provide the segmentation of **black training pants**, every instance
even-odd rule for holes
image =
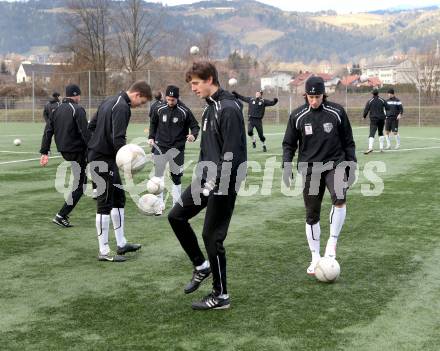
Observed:
[[[252,129],[256,128],[259,138],[261,142],[265,142],[266,139],[264,135],[263,130],[262,119],[258,118],[254,118],[250,117],[248,123],[248,134],[251,138],[254,134]]]
[[[369,137],[370,137],[374,138],[375,136],[376,131],[378,131],[378,135],[381,136],[383,136],[383,132],[385,123],[385,120],[383,119],[371,118],[370,121],[370,132]]]
[[[333,169],[312,175],[311,169],[309,168],[306,175],[303,175],[303,195],[306,212],[306,224],[313,225],[320,221],[321,206],[326,186],[330,193],[333,206],[334,205],[343,205],[346,201],[347,187],[343,184],[347,182],[347,175],[343,169]],[[312,178],[315,177],[314,181],[312,186]]]
[[[206,197],[200,194],[201,198],[201,205],[196,205],[193,200],[191,190],[192,184],[183,193],[181,197],[182,205],[177,202],[168,215],[169,222],[182,247],[192,262],[194,266],[201,265],[205,260],[204,256],[200,248],[196,235],[188,221],[206,208],[206,211],[202,235],[213,275],[213,290],[219,294],[227,294],[226,269],[226,253],[223,244],[227,234],[228,229],[233,212],[237,194],[235,192],[225,195],[216,195],[214,190]]]
[[[87,162],[86,157],[86,151],[82,152],[76,152],[72,153],[68,152],[63,152],[61,153],[64,159],[71,162],[71,167],[73,175],[73,189],[69,195],[68,200],[64,204],[58,213],[60,216],[65,217],[71,213],[82,196],[84,192],[84,186],[87,182],[86,171]]]

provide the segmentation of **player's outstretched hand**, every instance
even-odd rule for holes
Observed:
[[[40,165],[44,167],[45,166],[47,165],[49,160],[49,156],[47,155],[41,155],[40,160]]]
[[[187,134],[187,138],[186,136],[188,142],[194,142],[195,140],[195,139],[194,135],[190,134],[188,136]]]
[[[148,139],[147,143],[150,145],[154,145],[155,144],[155,140],[153,139]]]

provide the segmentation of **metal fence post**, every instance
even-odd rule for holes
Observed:
[[[6,96],[5,99],[5,122],[8,122],[8,100]]]
[[[35,75],[33,70],[32,73],[32,121],[35,122]]]
[[[280,122],[279,109],[280,103],[281,102],[277,103],[276,118],[277,124],[281,123]],[[276,94],[276,96],[279,101],[279,88],[277,83]]]
[[[88,95],[89,113],[89,121],[91,118],[91,73],[89,69],[88,74]]]
[[[418,126],[420,129],[421,125],[421,89],[419,85],[418,94],[419,92],[418,101]]]

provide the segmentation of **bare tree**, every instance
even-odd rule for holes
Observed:
[[[106,71],[108,64],[108,41],[109,23],[110,0],[70,0],[69,5],[70,12],[66,18],[66,23],[71,27],[71,39],[67,46],[75,54],[75,63],[86,64],[93,72],[95,80],[96,94],[104,95],[106,91]]]
[[[212,59],[212,56],[216,48],[216,47],[218,40],[217,35],[213,32],[207,32],[209,33],[204,33],[202,38],[200,42],[200,56],[205,59],[208,60]]]
[[[428,99],[431,99],[440,94],[440,53],[438,48],[429,50],[425,53],[412,55],[409,59],[404,74],[407,79],[418,87],[425,94]]]
[[[117,29],[117,34],[119,50],[122,66],[130,72],[136,72],[145,68],[152,60],[152,56],[151,52],[155,46],[159,41],[161,37],[161,16],[156,13],[150,13],[145,10],[143,4],[144,0],[129,0],[124,2],[120,3],[120,8],[117,14],[115,14],[115,22]]]

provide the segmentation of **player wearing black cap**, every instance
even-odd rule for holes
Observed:
[[[266,139],[264,135],[262,122],[265,112],[265,106],[273,106],[278,103],[278,98],[274,98],[274,100],[268,100],[263,98],[263,91],[261,90],[256,92],[255,98],[251,97],[245,97],[234,91],[232,93],[236,97],[241,100],[249,104],[248,111],[248,136],[252,138],[252,142],[253,148],[256,148],[256,140],[253,131],[255,127],[263,147],[263,151],[266,152],[267,148],[265,142]]]
[[[390,149],[391,145],[390,137],[389,135],[392,130],[395,137],[396,142],[395,149],[398,149],[400,146],[400,136],[398,132],[399,121],[402,117],[403,111],[403,107],[402,103],[395,95],[394,89],[388,89],[388,95],[389,99],[387,100],[387,104],[389,108],[387,111],[387,115],[385,125],[385,130],[386,140],[387,144],[386,149]]]
[[[145,81],[136,81],[127,91],[123,91],[118,94],[103,101],[89,124],[89,129],[94,132],[89,143],[88,157],[93,180],[97,185],[98,194],[97,199],[96,228],[98,236],[99,250],[98,260],[102,261],[121,262],[125,261],[124,253],[140,250],[141,245],[128,243],[125,237],[124,229],[125,213],[125,193],[121,187],[122,183],[118,168],[116,164],[116,155],[119,149],[126,144],[126,134],[131,115],[131,108],[135,108],[144,104],[151,99],[151,88]],[[113,224],[117,245],[116,255],[110,249],[108,241],[110,217]]]
[[[186,81],[190,83],[192,91],[207,102],[202,117],[202,127],[201,146],[198,170],[203,172],[200,179],[194,181],[182,194],[181,201],[175,204],[168,217],[170,223],[182,247],[190,259],[194,267],[193,275],[189,284],[184,289],[184,293],[191,293],[197,290],[202,282],[212,273],[213,277],[213,291],[202,299],[193,303],[192,308],[197,310],[224,309],[230,307],[230,300],[227,289],[226,272],[226,255],[223,243],[226,237],[233,212],[237,194],[246,169],[247,154],[246,147],[246,135],[241,104],[232,94],[222,89],[219,84],[217,69],[212,63],[202,61],[194,63],[186,75]],[[195,233],[188,221],[206,208],[202,235],[209,261],[206,261],[198,243]],[[201,196],[201,183],[205,187]]]
[[[373,150],[374,139],[376,131],[378,130],[380,151],[383,152],[384,144],[384,140],[383,131],[385,122],[386,114],[387,109],[388,111],[388,106],[385,100],[379,97],[379,93],[377,89],[372,90],[373,97],[366,104],[363,114],[363,118],[366,118],[369,113],[370,115],[370,125],[369,144],[368,149],[363,154],[370,154]]]
[[[87,144],[90,137],[87,127],[87,123],[86,112],[83,107],[79,105],[81,93],[80,88],[73,84],[66,87],[66,96],[58,107],[52,112],[48,116],[44,132],[40,151],[41,155],[40,162],[40,166],[46,166],[49,160],[49,153],[51,144],[52,136],[55,136],[55,142],[58,150],[66,161],[70,161],[74,178],[72,191],[63,206],[53,219],[52,222],[62,227],[71,227],[68,216],[73,210],[83,194],[86,181],[86,174],[85,172],[87,163],[86,158]]]
[[[150,122],[149,142],[153,147],[153,151],[155,163],[155,176],[159,177],[163,180],[166,164],[169,163],[171,173],[173,206],[180,199],[181,193],[181,178],[183,175],[184,153],[186,142],[194,142],[198,135],[200,129],[198,123],[190,109],[183,104],[179,99],[179,88],[175,86],[171,85],[166,88],[166,103],[159,106],[154,112]],[[163,202],[163,192],[159,196]],[[165,207],[162,201],[162,211]]]
[[[60,104],[60,98],[59,100],[60,95],[57,91],[52,94],[52,98],[46,103],[43,112],[43,116],[46,124],[49,118],[49,117],[53,112]]]
[[[303,184],[303,195],[306,211],[306,235],[313,260],[307,270],[307,274],[314,275],[316,265],[320,258],[320,219],[321,205],[326,186],[330,193],[333,206],[330,215],[330,234],[325,251],[325,256],[336,257],[336,249],[337,241],[346,217],[346,193],[349,183],[353,180],[353,176],[356,159],[355,148],[351,126],[344,108],[338,104],[326,101],[324,82],[322,78],[313,76],[307,80],[305,85],[306,93],[305,97],[306,103],[292,112],[289,119],[282,145],[283,149],[284,182],[289,186],[292,172],[292,160],[298,148],[298,171],[302,174]]]

